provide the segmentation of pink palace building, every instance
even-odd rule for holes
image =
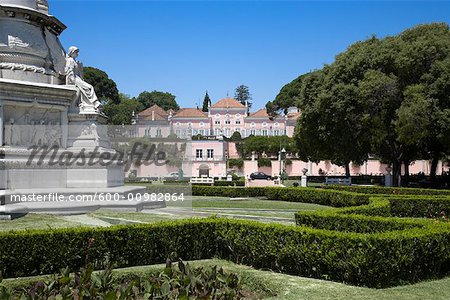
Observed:
[[[261,171],[271,175],[278,175],[282,169],[286,169],[289,176],[301,176],[303,169],[307,169],[309,175],[327,174],[331,176],[345,174],[345,170],[326,161],[317,164],[293,159],[289,165],[282,165],[278,158],[272,158],[272,166],[259,168],[256,156],[244,161],[243,169],[227,170],[227,159],[239,158],[234,142],[225,142],[224,137],[230,138],[234,132],[239,132],[242,138],[250,136],[284,136],[293,137],[297,121],[301,114],[296,107],[289,108],[287,114],[270,118],[264,108],[251,113],[248,107],[232,98],[224,98],[209,107],[207,113],[195,108],[183,108],[178,111],[166,111],[159,106],[155,105],[137,114],[133,119],[135,127],[133,134],[138,137],[145,137],[163,143],[181,143],[176,140],[185,144],[182,161],[182,168],[184,177],[209,177],[224,178],[231,171],[238,174],[247,176],[253,172]],[[174,177],[180,168],[175,166],[143,166],[132,169],[138,177]],[[381,175],[386,173],[387,166],[376,160],[369,160],[363,166],[355,165],[350,166],[352,175]],[[427,161],[416,161],[410,167],[411,174],[422,172],[428,175],[431,164]],[[203,136],[201,139],[191,138],[199,135]],[[442,164],[437,168],[442,171]]]

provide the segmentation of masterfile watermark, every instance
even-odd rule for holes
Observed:
[[[151,165],[162,166],[166,164],[167,154],[163,151],[157,151],[154,144],[150,145],[138,142],[132,145],[130,152],[120,151],[106,151],[97,145],[93,150],[89,150],[82,148],[75,151],[64,149],[57,145],[49,146],[39,146],[35,145],[28,148],[30,152],[25,166],[30,166],[34,165],[41,166],[45,165],[50,167],[57,166],[63,167],[82,166],[93,166],[98,165],[105,167],[112,165],[124,166],[124,171],[127,172],[134,165]]]

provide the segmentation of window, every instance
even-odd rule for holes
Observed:
[[[221,134],[221,129],[217,128],[215,130],[215,134],[216,136],[220,136]]]
[[[275,127],[278,127],[279,125],[278,121],[277,123],[276,121],[274,124]]]
[[[225,130],[225,135],[226,137],[230,137],[230,130],[231,129],[227,128]]]
[[[215,123],[215,125],[220,125],[222,123],[218,120],[216,120]]]
[[[205,130],[202,129],[198,130],[198,134],[202,135],[203,137],[204,135],[204,131]]]
[[[203,150],[201,149],[196,149],[196,158],[198,159],[202,159],[203,157]]]
[[[220,114],[218,112],[216,115],[215,113],[215,118],[220,118]]]
[[[156,132],[156,136],[158,137],[162,137],[162,133],[161,128],[157,128]]]
[[[267,130],[265,129],[262,130],[262,135],[265,136],[267,136]]]
[[[277,136],[279,135],[279,130],[274,130],[274,135]]]
[[[252,129],[251,131],[250,129],[250,135],[251,135],[255,136],[256,134],[256,130]]]
[[[182,123],[178,122],[177,121],[176,126],[181,126],[181,124]]]
[[[240,118],[241,115],[238,113],[234,116],[237,118]]]
[[[251,125],[251,127],[255,127],[256,126],[255,122],[252,122]]]
[[[209,159],[213,159],[214,155],[214,149],[207,149],[207,158]]]
[[[267,126],[267,123],[265,122],[263,122],[262,126],[265,127]]]
[[[236,120],[235,124],[236,122],[236,125],[240,125],[241,123],[241,121],[240,120]]]
[[[199,125],[200,127],[204,127],[204,122],[200,122]]]
[[[178,130],[178,128],[175,132],[175,133],[177,137],[181,137],[181,130]]]
[[[230,125],[231,123],[231,122],[228,118],[225,122],[226,125]]]

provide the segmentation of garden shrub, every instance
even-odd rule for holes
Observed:
[[[228,187],[192,186],[192,195],[199,196],[218,196],[235,198],[244,197],[264,197],[270,200],[275,200],[295,202],[312,203],[338,207],[368,204],[369,202],[369,196],[361,194],[338,191],[326,190],[311,188],[289,188],[267,187],[254,187],[250,188]]]
[[[214,183],[214,186],[245,186],[245,181],[243,180],[224,181],[218,181],[217,179]]]
[[[388,198],[390,203],[390,209],[393,216],[402,217],[422,217],[431,218],[442,217],[446,218],[450,217],[450,197],[433,197],[416,196],[412,197],[392,197]]]
[[[450,190],[427,189],[421,188],[410,188],[392,187],[370,186],[353,186],[328,185],[326,186],[322,186],[323,189],[327,189],[343,191],[358,193],[368,194],[391,195],[445,195],[450,196]]]
[[[74,271],[89,262],[100,269],[111,263],[118,267],[123,267],[161,263],[174,252],[181,258],[187,260],[196,260],[217,257],[252,266],[295,275],[326,279],[370,287],[383,287],[410,282],[446,274],[450,269],[450,225],[446,222],[436,222],[429,220],[421,220],[419,226],[406,227],[393,231],[383,231],[372,233],[340,232],[301,226],[290,226],[249,221],[210,218],[175,221],[150,224],[119,226],[107,228],[80,228],[0,233],[0,264],[2,273],[8,277],[25,276],[52,273],[67,265]]]

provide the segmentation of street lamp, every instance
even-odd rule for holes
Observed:
[[[282,160],[285,160],[285,156],[286,152],[285,148],[282,148],[282,150],[280,150],[279,155],[279,165],[280,165],[279,169],[279,173],[280,181],[282,181],[282,176],[283,176],[282,172],[283,172],[282,164]],[[284,154],[284,159],[283,157]]]

